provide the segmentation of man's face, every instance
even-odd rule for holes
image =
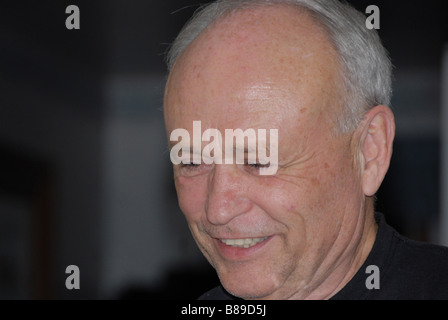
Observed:
[[[203,130],[215,128],[223,132],[227,129],[279,129],[278,170],[275,175],[262,176],[255,165],[224,164],[188,166],[176,165],[174,169],[175,183],[180,207],[186,218],[198,246],[216,270],[224,287],[233,294],[245,298],[277,298],[306,297],[332,279],[337,279],[348,266],[345,258],[353,255],[361,239],[363,224],[363,195],[360,187],[359,176],[354,167],[351,135],[335,135],[335,119],[341,110],[338,85],[342,82],[338,69],[337,55],[324,34],[306,15],[281,7],[241,11],[215,25],[197,38],[178,60],[168,81],[165,98],[165,117],[168,134],[176,128],[186,128],[193,136],[192,121],[201,120]],[[234,247],[245,240],[249,247]]]

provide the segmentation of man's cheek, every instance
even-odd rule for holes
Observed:
[[[178,188],[177,190],[179,206],[184,215],[189,219],[195,219],[199,218],[202,212],[204,205],[203,195],[195,189],[186,187],[187,188]]]
[[[196,206],[194,201],[190,196],[189,198],[188,193],[178,193],[179,205],[180,208],[184,215],[189,219],[194,217],[195,208]]]

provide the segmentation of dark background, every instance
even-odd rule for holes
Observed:
[[[198,1],[164,1],[132,0],[70,1],[58,0],[22,1],[6,1],[0,5],[0,299],[155,299],[194,298],[217,283],[216,276],[197,249],[177,205],[161,112],[163,87],[166,76],[164,54],[179,30],[198,7]],[[440,195],[441,69],[444,46],[448,39],[448,1],[352,1],[354,6],[364,12],[368,5],[375,4],[381,9],[381,36],[395,66],[393,109],[396,115],[397,134],[391,168],[378,195],[378,207],[394,227],[411,238],[440,244],[444,234],[440,227]],[[81,289],[69,291],[65,288],[66,267],[73,264],[80,268]],[[65,8],[72,3],[80,8],[80,30],[67,30]]]

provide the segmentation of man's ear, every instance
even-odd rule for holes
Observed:
[[[392,154],[393,142],[395,135],[395,122],[393,113],[387,106],[379,105],[370,110],[364,117],[360,128],[361,132],[360,137],[360,155],[362,158],[360,163],[362,167],[361,168],[362,189],[365,196],[371,197],[377,192],[384,178],[389,167]]]

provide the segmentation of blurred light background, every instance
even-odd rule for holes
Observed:
[[[218,283],[216,275],[197,249],[177,204],[162,117],[162,96],[166,75],[164,53],[182,26],[199,6],[196,0],[149,1],[145,0],[116,0],[74,1],[56,0],[24,1],[3,2],[0,8],[0,299],[154,299],[195,298]],[[378,208],[395,228],[411,238],[436,243],[448,243],[448,219],[443,221],[442,207],[447,208],[442,193],[442,138],[446,121],[442,123],[442,61],[445,44],[448,40],[448,1],[356,1],[351,1],[361,12],[372,3],[381,9],[381,36],[395,66],[393,109],[396,115],[397,134],[391,167],[378,197]],[[65,8],[72,3],[80,8],[80,30],[67,30]],[[67,265],[77,265],[80,269],[80,290],[67,290],[65,285]]]

